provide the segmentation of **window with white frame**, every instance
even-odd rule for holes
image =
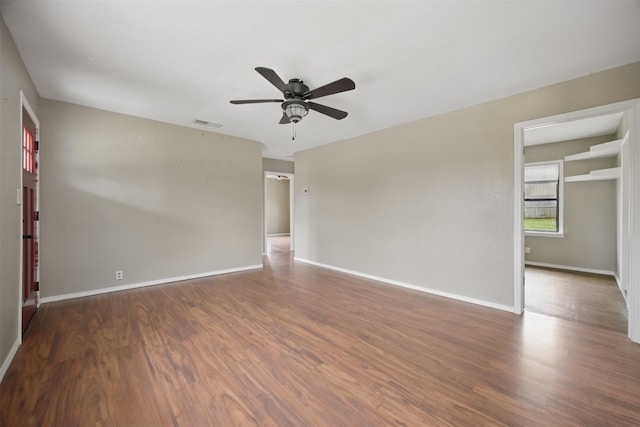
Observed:
[[[524,173],[524,226],[526,234],[537,235],[550,235],[557,236],[562,235],[563,229],[562,217],[563,177],[561,160],[550,161],[525,164]]]

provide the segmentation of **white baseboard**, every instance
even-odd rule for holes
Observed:
[[[528,261],[525,261],[525,265],[550,268],[580,272],[596,274],[605,275],[614,277],[616,276],[615,272],[606,270],[594,269],[578,267],[569,266],[553,264]]]
[[[627,309],[628,307],[627,294],[627,291],[622,288],[622,285],[620,277],[616,274],[614,274],[614,277],[615,279],[621,294],[627,305]]]
[[[206,277],[263,268],[263,264],[258,264],[254,265],[240,267],[216,271],[183,276],[167,278],[157,280],[135,283],[87,291],[66,294],[42,298],[42,303],[47,303],[71,299],[102,294],[120,291],[175,282]]]
[[[0,368],[0,382],[2,381],[4,377],[20,346],[21,342],[19,337],[15,342],[6,358],[3,362],[1,367]]]
[[[513,307],[473,298],[415,285],[372,275],[316,262],[296,257],[295,256],[294,260],[324,268],[369,279],[401,287],[419,291],[456,300],[504,311],[513,312]]]
[[[275,233],[273,234],[267,234],[267,237],[271,237],[284,236],[290,236],[290,233]]]

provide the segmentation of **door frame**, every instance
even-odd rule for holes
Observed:
[[[616,113],[626,113],[628,118],[629,134],[629,145],[628,172],[623,172],[628,178],[629,188],[621,193],[628,198],[629,212],[626,214],[629,232],[621,246],[624,252],[620,255],[622,259],[621,271],[625,272],[620,279],[626,281],[627,297],[627,304],[629,315],[628,336],[632,341],[640,343],[640,98],[631,100],[541,118],[514,124],[514,313],[521,314],[524,310],[524,227],[523,220],[524,204],[523,200],[524,188],[524,132],[528,129]]]
[[[19,145],[20,159],[20,187],[18,190],[17,200],[20,207],[19,236],[22,236],[22,232],[24,217],[22,203],[22,191],[24,185],[22,172],[23,158],[22,140],[23,136],[23,111],[27,111],[36,128],[36,133],[35,137],[36,141],[40,141],[40,123],[35,113],[31,107],[22,89],[20,92],[20,136],[18,141]],[[23,279],[23,265],[24,261],[23,252],[23,239],[20,239],[19,248],[19,275],[18,286],[19,290],[18,295],[18,307],[17,311],[18,321],[18,335],[22,341],[22,329]],[[40,179],[37,179],[35,185],[35,211],[40,211]],[[38,262],[34,276],[34,280],[40,281],[40,263]],[[39,240],[40,234],[40,221],[36,221],[34,227]],[[39,168],[40,154],[40,150],[38,150],[35,156],[35,160]],[[36,299],[36,310],[40,305],[39,290]],[[40,248],[38,253],[40,258]],[[42,246],[38,244],[38,247]]]
[[[295,233],[294,220],[294,173],[287,173],[272,171],[263,171],[263,219],[262,223],[263,237],[263,254],[266,254],[267,250],[267,215],[266,211],[267,199],[267,175],[279,175],[288,177],[289,181],[289,189],[290,195],[289,199],[290,221],[290,251],[294,253],[295,247],[294,231]]]

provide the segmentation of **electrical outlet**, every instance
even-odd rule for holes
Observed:
[[[530,247],[525,247],[525,253],[528,254],[530,253]]]
[[[115,276],[116,280],[122,280],[123,278],[123,271],[121,270],[117,271],[116,270]]]

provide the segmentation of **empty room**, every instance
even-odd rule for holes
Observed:
[[[0,11],[0,426],[105,426],[507,426],[640,426],[640,2],[635,0],[550,2],[530,1],[65,1],[1,0]]]

